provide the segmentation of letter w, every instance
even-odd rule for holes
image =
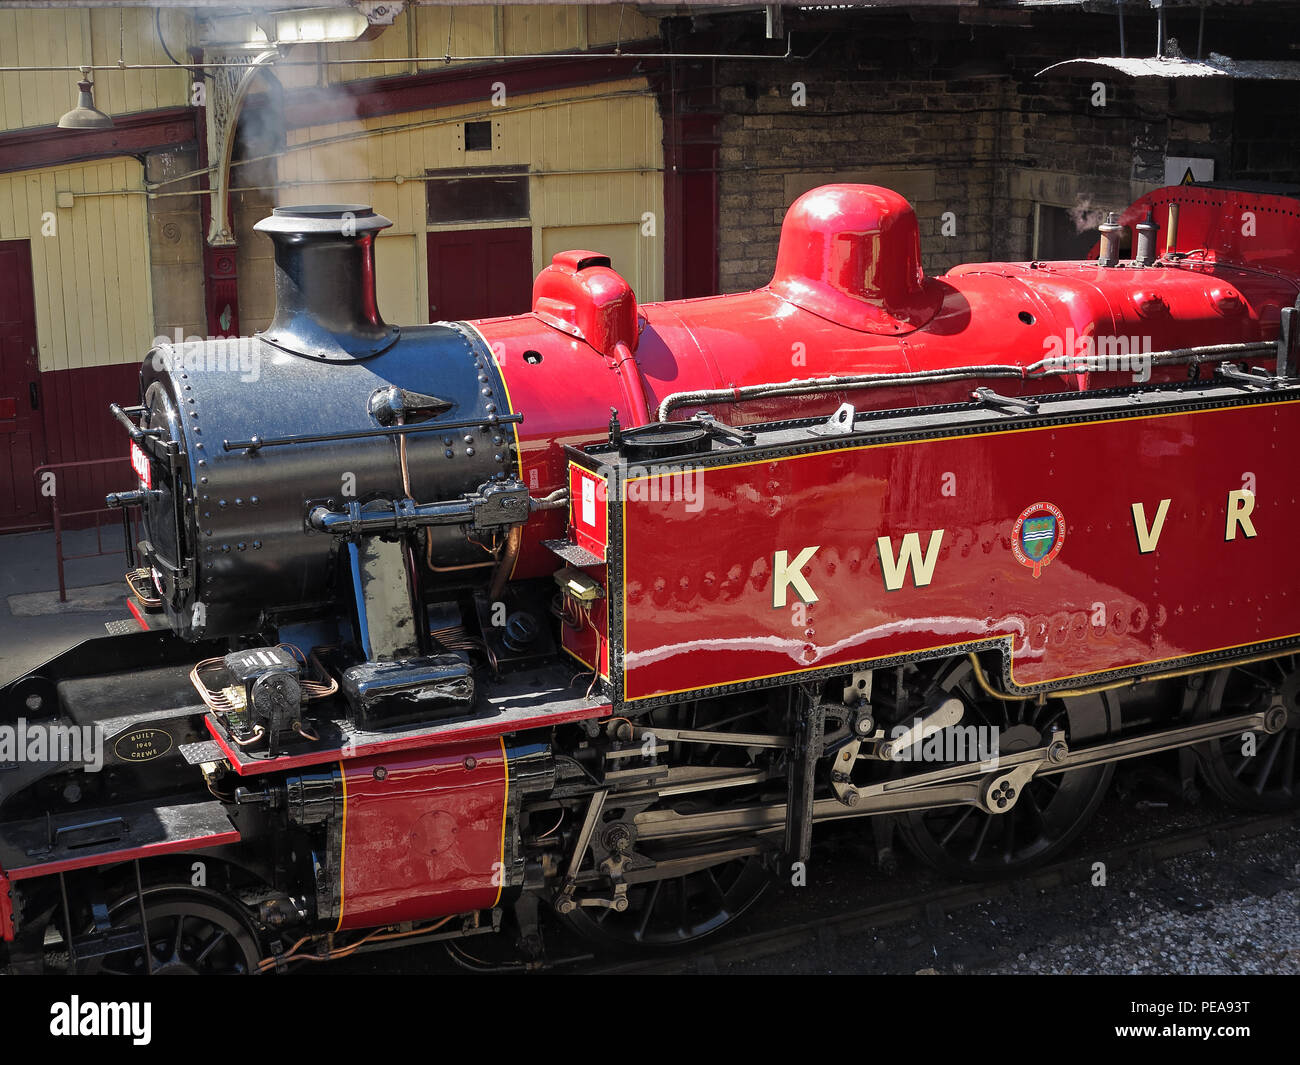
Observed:
[[[885,587],[891,591],[902,589],[907,570],[911,569],[916,587],[923,587],[931,582],[945,530],[938,529],[931,532],[928,546],[923,558],[921,551],[920,534],[915,532],[905,534],[896,559],[891,538],[882,536],[877,541]]]

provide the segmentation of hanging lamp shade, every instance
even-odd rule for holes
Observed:
[[[95,130],[108,129],[114,126],[112,118],[95,107],[93,95],[93,83],[90,78],[89,68],[82,67],[82,80],[78,81],[79,97],[77,106],[67,112],[59,119],[58,127],[65,129]]]

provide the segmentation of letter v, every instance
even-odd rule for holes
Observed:
[[[1153,524],[1148,527],[1143,502],[1136,502],[1131,504],[1134,526],[1140,553],[1145,554],[1155,551],[1160,538],[1171,500],[1168,498],[1161,500]]]

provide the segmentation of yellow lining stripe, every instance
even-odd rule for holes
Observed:
[[[506,876],[505,857],[505,835],[508,816],[509,794],[509,769],[503,735],[498,737],[502,759],[502,768],[505,786],[505,793],[501,823],[500,856],[498,867],[498,892],[493,904],[494,908],[500,901],[503,891]]]
[[[593,471],[589,470],[570,458],[566,468],[565,489],[568,490],[572,482],[572,471],[576,469],[589,474],[597,480],[603,480]],[[568,518],[570,525],[574,525],[574,500],[570,491],[568,511]],[[608,520],[608,502],[607,504],[607,522]]]
[[[917,654],[925,654],[932,651],[940,651],[981,642],[977,640],[964,640],[956,643],[893,653],[872,658],[842,663],[832,663],[783,671],[739,679],[660,692],[632,697],[624,695],[626,702],[696,691],[706,688],[719,687],[781,677],[798,675],[825,669],[850,669],[855,666],[866,665],[873,662]],[[1006,639],[999,637],[994,640]]]
[[[821,457],[828,453],[840,454],[904,446],[920,443],[936,443],[974,438],[1071,429],[1095,425],[1136,420],[1152,421],[1161,418],[1233,412],[1259,408],[1297,405],[1300,400],[1281,400],[1266,403],[1238,405],[1199,410],[1128,416],[988,432],[973,432],[914,440],[884,442],[806,454],[790,455],[700,468],[702,472],[764,465],[772,463]],[[664,691],[631,697],[627,695],[628,669],[623,669],[624,703],[780,677],[799,675],[825,669],[846,669],[904,655],[923,654],[981,642],[968,639],[949,644],[903,652],[850,662],[821,665]],[[1297,633],[1147,661],[1095,671],[1057,677],[1033,683],[1035,687],[1060,681],[1099,676],[1185,658],[1217,653],[1262,643],[1280,642],[1300,637]],[[622,536],[621,547],[622,588],[623,602],[627,603],[627,499],[621,507]],[[1021,687],[1015,679],[1014,641],[1008,657],[1008,670],[1013,686]],[[622,638],[624,664],[627,656],[627,619],[625,611]],[[623,483],[650,479],[654,474],[631,479]],[[994,640],[1006,640],[1005,635]]]
[[[589,670],[595,671],[596,667],[580,655],[568,648],[561,645],[561,650],[573,657]],[[604,680],[610,680],[608,674],[602,672],[600,675]]]
[[[1256,645],[1300,639],[1300,632],[1286,635],[1248,641],[1242,643],[1192,652],[1188,654],[1168,656],[1123,666],[1116,666],[1103,670],[1057,677],[1034,683],[1046,684],[1064,680],[1070,680],[1082,677],[1099,677],[1107,674],[1149,665],[1155,665],[1166,662],[1223,652]],[[1014,674],[1014,656],[1012,656],[1010,671],[1013,684],[1017,684]],[[1215,664],[1209,664],[1206,669],[1215,668]],[[1281,650],[1279,654],[1287,653]],[[1224,665],[1231,664],[1225,661]]]
[[[568,465],[566,481],[572,482],[571,471],[576,469],[591,476],[594,480],[607,482],[607,478],[602,478],[597,472],[589,469],[570,459]],[[561,643],[561,650],[573,657],[588,669],[597,672],[597,667],[575,652]],[[607,489],[606,514],[606,540],[604,548],[607,559],[608,555],[610,509],[608,505],[608,491]],[[574,501],[571,496],[569,503],[569,519],[570,525],[574,524],[573,512],[574,508]],[[607,646],[608,642],[608,616],[607,614],[604,638]],[[609,674],[599,671],[599,676],[607,681],[610,680]],[[607,561],[600,561],[599,566],[607,570]],[[599,651],[599,630],[596,629],[598,638],[597,646]],[[586,568],[597,568],[594,566]]]
[[[343,920],[345,900],[345,889],[344,874],[346,843],[347,817],[347,790],[346,767],[341,760],[339,766],[342,779],[343,797],[343,808],[339,862],[340,866],[339,879],[339,918],[334,932],[340,932]]]
[[[465,327],[473,332],[487,348],[490,357],[495,362],[505,395],[507,409],[505,413],[510,414],[517,413],[511,398],[503,360],[498,362],[492,345],[474,325],[468,322],[461,322]],[[522,449],[520,445],[517,422],[508,423],[513,437],[518,478],[521,484],[525,483],[523,475],[522,460]],[[513,578],[519,556],[517,552],[507,579]]]

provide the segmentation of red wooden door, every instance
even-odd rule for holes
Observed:
[[[41,495],[34,478],[34,469],[45,461],[44,435],[40,405],[40,384],[30,248],[28,240],[0,241],[0,530],[39,523]]]
[[[529,227],[428,232],[429,315],[432,321],[454,321],[502,316],[527,312],[530,308],[533,278],[532,257],[532,233]]]

